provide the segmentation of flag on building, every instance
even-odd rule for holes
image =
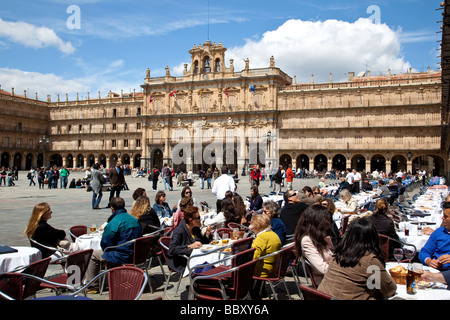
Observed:
[[[250,86],[250,90],[254,93],[255,93],[255,87],[254,86]]]
[[[174,97],[176,97],[176,91],[172,90],[171,92],[170,90],[169,96]]]
[[[228,88],[225,88],[225,94],[228,98],[229,97]]]
[[[202,96],[203,90],[201,88],[199,91],[199,95]]]
[[[149,101],[151,104],[153,102],[153,98],[151,94],[150,96]]]

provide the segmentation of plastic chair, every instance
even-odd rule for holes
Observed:
[[[322,292],[318,291],[318,290],[311,287],[300,284],[299,287],[301,292],[303,296],[303,300],[336,300],[332,296]]]
[[[252,284],[252,278],[256,264],[258,260],[254,259],[249,262],[214,275],[213,277],[219,277],[218,284],[215,288],[210,287],[207,291],[201,290],[201,287],[196,286],[196,282],[206,280],[211,278],[211,276],[199,276],[194,278],[191,282],[189,289],[193,296],[194,300],[240,300],[245,298],[248,296],[249,290]],[[226,288],[221,282],[220,276],[228,275],[234,277],[234,286]]]
[[[79,281],[74,284],[74,287],[82,287],[82,282],[84,277],[94,249],[89,249],[81,251],[75,252],[67,256],[66,261],[64,268],[64,273],[47,279],[55,284],[42,283],[40,287],[41,289],[46,288],[51,289],[55,291],[57,295],[60,295],[62,289],[65,289],[65,284],[72,280]]]
[[[236,283],[234,278],[235,274],[231,273],[227,274],[222,273],[226,271],[244,264],[253,260],[254,251],[257,249],[253,248],[250,248],[235,254],[233,254],[218,261],[213,262],[208,264],[204,264],[192,267],[190,270],[189,277],[191,280],[197,277],[206,276],[211,277],[206,280],[201,281],[196,285],[203,290],[208,290],[216,287],[218,283],[219,283],[228,289],[233,289]],[[212,266],[216,267],[200,273],[194,273],[194,269],[201,267],[203,268]],[[231,266],[227,266],[223,264],[216,266],[218,263],[222,263],[228,260],[231,260]]]
[[[75,225],[77,226],[73,226],[69,229],[69,233],[73,242],[75,242],[78,237],[82,235],[87,234],[87,226],[85,225]]]
[[[142,294],[147,284],[148,278],[144,270],[133,266],[121,266],[109,269],[101,273],[95,277],[87,284],[76,292],[73,294],[75,295],[89,287],[90,284],[98,278],[107,275],[109,288],[109,300],[138,300]]]
[[[165,260],[167,261],[168,252],[171,238],[169,237],[162,237],[158,240],[162,250],[162,252]],[[164,289],[164,295],[166,295],[166,293],[168,286],[170,282],[170,279],[173,275],[178,273],[177,271],[173,270],[169,267],[168,267],[170,274],[166,277],[166,281]],[[177,295],[180,284],[183,277],[183,273],[180,273],[175,294],[176,295]]]
[[[17,272],[18,270],[23,269],[22,273],[33,275],[41,278],[45,278],[44,277],[51,259],[52,258],[48,257],[32,263],[27,266],[19,267],[21,268],[17,268],[12,272]],[[25,279],[24,284],[23,299],[27,299],[29,297],[35,296],[36,293],[40,286],[40,282],[30,279]]]
[[[303,258],[304,264],[304,266],[309,278],[311,279],[311,283],[314,289],[317,289],[318,286],[315,281],[312,270],[313,268],[313,267],[309,261],[307,259]]]
[[[243,251],[250,249],[254,239],[253,237],[249,237],[241,239],[240,239],[233,242],[231,246],[231,254],[236,254]]]
[[[41,286],[43,282],[52,285],[59,285],[48,280],[34,275],[23,273],[11,272],[13,273],[7,273],[0,275],[0,298],[7,300],[22,300],[25,298],[24,291],[25,290],[24,281],[27,282],[31,281],[34,282],[38,282]],[[62,286],[66,289],[74,291],[75,289],[73,286],[66,284]]]
[[[67,256],[67,255],[63,253],[60,249],[42,244],[31,238],[28,238],[30,242],[31,247],[37,248],[37,249],[41,251],[42,255],[42,258],[46,258],[51,256],[57,253],[60,257],[61,258]],[[59,263],[60,259],[57,261],[54,260],[50,262],[51,264],[55,263]]]
[[[156,236],[146,236],[135,239],[134,243],[134,247],[133,262],[130,264],[124,264],[128,266],[131,265],[143,269],[149,278],[148,270],[150,267],[150,257],[151,249],[156,238]],[[153,289],[149,280],[148,285],[151,293],[153,293]]]
[[[231,239],[233,232],[233,230],[229,228],[221,228],[217,230],[217,232],[219,236],[219,237],[223,239],[223,235],[226,234],[228,234],[228,238]]]
[[[285,276],[290,262],[292,251],[294,247],[294,244],[286,245],[280,250],[265,256],[259,258],[258,260],[263,260],[268,257],[280,254],[280,257],[277,274],[273,277],[259,277],[253,276],[253,279],[263,281],[269,283],[271,290],[274,296],[275,300],[278,300],[278,296],[275,289],[278,284],[283,283],[287,294],[290,300],[290,294],[287,285],[285,281]]]

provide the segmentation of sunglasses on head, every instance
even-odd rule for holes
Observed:
[[[293,192],[295,193],[292,193],[290,196],[289,194],[289,198],[297,195],[297,193]]]

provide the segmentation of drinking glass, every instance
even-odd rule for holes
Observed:
[[[403,254],[403,249],[401,248],[395,248],[393,251],[394,256],[397,261],[400,262],[400,261],[403,257],[404,253]]]
[[[233,237],[235,240],[239,239],[239,229],[237,228],[233,228]]]
[[[416,252],[414,247],[406,247],[405,249],[404,247],[404,251],[405,257],[409,260],[409,264],[410,270],[412,267],[411,262],[415,256]]]
[[[90,227],[90,229],[91,233],[95,233],[96,231],[96,224],[92,224]]]

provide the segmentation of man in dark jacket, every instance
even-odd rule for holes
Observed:
[[[110,169],[109,174],[110,184],[111,182],[110,193],[109,202],[107,206],[108,209],[110,206],[111,199],[114,197],[120,197],[120,192],[123,186],[125,180],[124,176],[124,172],[122,168],[121,167],[121,162],[117,161],[115,167]]]
[[[279,166],[277,173],[274,176],[274,192],[275,190],[276,194],[280,194],[281,192],[281,186],[283,178],[282,171],[283,166]]]
[[[308,206],[308,205],[304,203],[299,201],[298,197],[296,192],[292,190],[289,190],[284,193],[285,206],[282,208],[280,217],[286,227],[286,236],[294,234],[300,216],[303,212]]]

